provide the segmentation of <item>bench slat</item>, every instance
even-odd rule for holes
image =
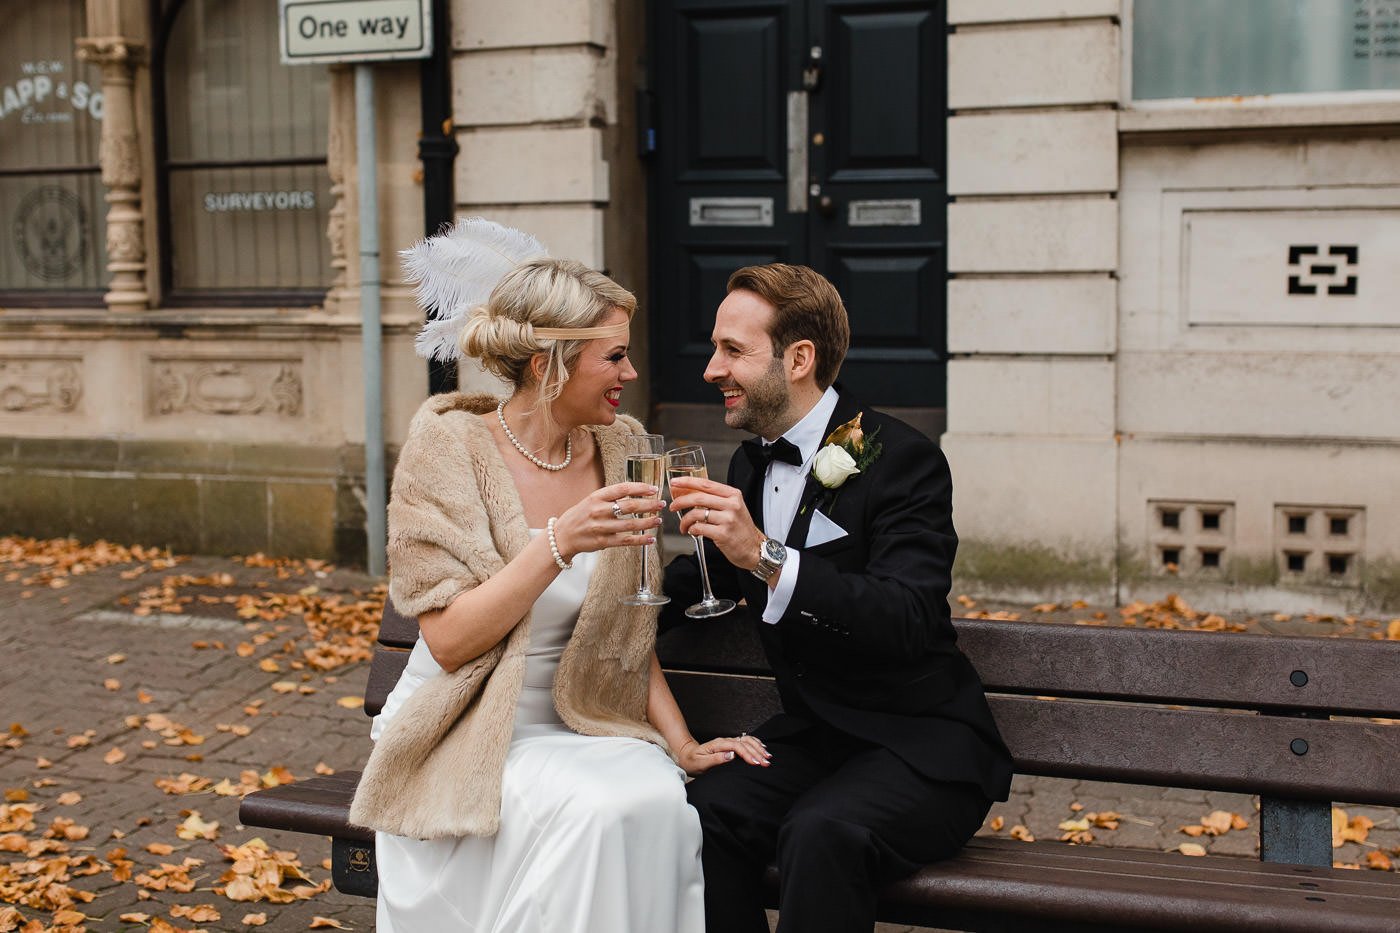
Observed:
[[[348,816],[351,799],[360,776],[360,771],[340,771],[333,775],[316,777],[260,791],[244,797],[239,807],[239,821],[245,825],[330,836],[373,843],[373,831],[348,825]]]
[[[956,619],[960,646],[977,667],[990,691],[1010,692],[1256,709],[1275,708],[1359,716],[1400,716],[1400,642],[1125,628]],[[1301,687],[1291,680],[1298,670],[1307,676]]]
[[[392,691],[408,662],[410,651],[402,648],[390,648],[380,646],[375,651],[365,691],[364,712],[371,717],[378,715],[388,695]]]
[[[894,922],[1004,931],[1150,930],[1196,928],[1273,933],[1325,933],[1358,930],[1400,931],[1395,904],[1400,895],[1400,879],[1391,875],[1272,864],[1225,857],[1190,858],[1152,851],[1065,845],[1051,842],[1024,843],[983,837],[972,840],[957,858],[929,867],[881,890],[880,917]],[[243,824],[328,835],[372,845],[372,833],[345,824],[358,772],[343,772],[249,795],[239,810]],[[774,900],[777,873],[769,869],[769,897]],[[995,903],[998,917],[989,920],[985,907]]]
[[[982,930],[1158,930],[1197,929],[1291,933],[1324,933],[1359,930],[1400,931],[1395,908],[1400,882],[1389,875],[1375,882],[1355,872],[1258,863],[1224,857],[1190,858],[1168,853],[1072,846],[1051,842],[1023,843],[1002,839],[976,838],[955,859],[926,868],[882,891],[880,916],[890,921]],[[993,903],[1000,917],[989,924],[985,909]]]
[[[978,669],[989,691],[1224,707],[1325,712],[1335,715],[1400,717],[1400,642],[1141,629],[1044,623],[954,619],[961,647]],[[660,638],[658,652],[666,668],[757,675],[768,674],[766,660],[748,619],[740,616],[675,628]],[[1308,676],[1303,686],[1293,684],[1295,670]]]
[[[395,609],[391,601],[386,600],[380,627],[378,639],[380,643],[387,646],[411,649],[418,636],[419,629],[417,619],[404,616]]]
[[[1400,760],[1400,728],[1364,722],[1318,720],[1069,700],[1042,700],[995,694],[989,698],[993,714],[1020,773],[1275,795],[1281,797],[1400,806],[1400,787],[1390,776],[1393,761]],[[696,736],[703,739],[749,731],[780,709],[776,688],[770,678],[668,671],[668,681]],[[1299,738],[1307,743],[1306,754],[1296,754],[1290,745]]]

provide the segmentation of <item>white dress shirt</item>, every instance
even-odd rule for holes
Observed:
[[[829,386],[813,408],[782,436],[799,449],[802,460],[800,467],[776,461],[768,466],[762,489],[763,530],[766,535],[781,542],[785,540],[795,518],[808,473],[825,435],[826,427],[837,404],[838,394]],[[762,617],[763,622],[776,624],[785,612],[795,587],[800,561],[800,550],[788,548],[787,558],[777,582],[770,592]]]

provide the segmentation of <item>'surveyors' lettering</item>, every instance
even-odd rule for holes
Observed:
[[[315,210],[315,195],[312,190],[294,191],[233,192],[206,193],[204,197],[204,209],[209,213],[227,212],[290,210]]]

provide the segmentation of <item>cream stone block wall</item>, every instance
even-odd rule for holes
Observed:
[[[453,62],[453,107],[459,121],[465,125],[504,125],[562,121],[611,120],[613,116],[607,103],[611,96],[600,87],[599,55],[596,49],[582,45],[573,46],[483,51],[458,55]]]
[[[457,199],[463,204],[507,204],[575,202],[602,202],[608,199],[608,167],[602,156],[601,131],[590,127],[555,128],[534,127],[526,129],[484,130],[459,134],[460,153],[455,163]]]
[[[1046,199],[956,201],[948,206],[949,239],[948,258],[949,272],[1068,272],[1111,271],[1117,267],[1117,204],[1107,197],[1067,197]]]
[[[948,431],[968,434],[1101,436],[1113,433],[1115,411],[1113,363],[1101,360],[1064,358],[1030,359],[1022,357],[983,357],[959,361],[949,372],[949,396],[959,401],[948,409]]]
[[[588,204],[564,204],[560,205],[520,205],[483,208],[479,211],[462,211],[463,215],[479,213],[494,221],[532,233],[547,246],[552,256],[579,260],[594,268],[604,268],[606,264],[603,248],[603,210]]]
[[[951,117],[948,122],[948,192],[954,195],[993,194],[1046,194],[1109,191],[1118,188],[1117,122],[1114,112],[1107,110],[1082,112],[1063,112],[984,114]]]
[[[1017,106],[1069,105],[1117,102],[1120,75],[1119,28],[1109,22],[1079,22],[1071,23],[1041,23],[1026,26],[959,29],[948,36],[948,81],[949,107],[955,110]]]
[[[1279,352],[1267,353],[1221,351],[1181,353],[1122,352],[1121,427],[1124,431],[1193,435],[1243,435],[1269,437],[1334,438],[1400,439],[1400,354]],[[1397,480],[1400,484],[1400,463],[1397,459]]]
[[[1095,556],[1105,567],[1110,563],[1116,538],[1114,488],[1104,478],[1114,476],[1117,450],[1112,438],[1037,437],[1032,439],[963,433],[946,435],[941,446],[949,460],[953,476],[955,525],[964,541],[1025,542],[1063,550],[1068,556]]]
[[[953,25],[1023,21],[1054,20],[1103,17],[1116,17],[1121,15],[1121,0],[948,0],[948,22]]]
[[[1116,282],[1104,274],[1073,276],[1032,276],[1013,278],[960,277],[948,282],[948,348],[954,356],[968,353],[1083,354],[1111,354],[1116,343]]]
[[[605,46],[611,31],[612,3],[607,0],[454,0],[452,14],[452,42],[455,49],[531,47],[585,43]]]

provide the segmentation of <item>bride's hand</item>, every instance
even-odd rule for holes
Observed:
[[[596,491],[559,516],[555,524],[555,540],[564,559],[569,561],[576,554],[620,546],[639,546],[655,542],[654,531],[662,523],[658,513],[663,507],[657,487],[641,483],[626,482],[604,487]]]
[[[715,766],[734,760],[736,755],[742,760],[752,765],[767,767],[771,756],[762,742],[754,736],[745,734],[734,738],[717,738],[702,744],[693,740],[684,745],[677,753],[678,763],[688,775],[695,776]]]

